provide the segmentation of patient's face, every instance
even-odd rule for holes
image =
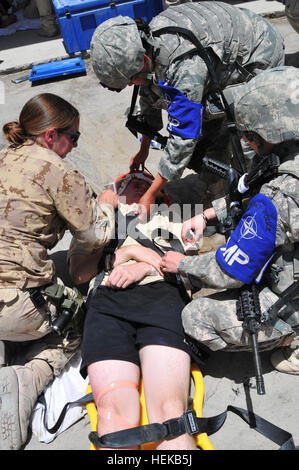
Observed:
[[[149,184],[149,183],[141,179],[132,179],[128,184],[121,196],[126,198],[126,202],[127,204],[131,204],[135,202],[138,202],[140,199],[148,189],[150,185]]]

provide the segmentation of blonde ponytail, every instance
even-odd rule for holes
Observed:
[[[8,123],[3,126],[3,132],[7,140],[12,147],[17,147],[23,145],[28,138],[24,130],[18,121],[13,121]]]
[[[9,122],[3,126],[3,131],[6,138],[12,147],[17,147],[23,145],[27,141],[32,143],[37,137],[52,128],[60,129],[67,129],[72,126],[73,122],[79,115],[78,110],[68,102],[59,96],[49,93],[44,93],[35,96],[28,101],[23,107],[19,117],[19,121]]]

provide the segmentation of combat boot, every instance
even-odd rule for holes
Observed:
[[[58,26],[54,25],[51,27],[47,27],[47,29],[46,29],[43,27],[37,31],[39,36],[42,37],[47,37],[49,38],[58,36],[60,33]]]
[[[286,373],[295,375],[299,375],[299,345],[292,349],[292,345],[287,347],[282,347],[274,351],[271,356],[271,362],[274,368],[282,373]]]
[[[46,386],[53,378],[53,374],[51,368],[45,361],[39,360],[32,360],[24,366],[18,366],[4,367],[0,369],[0,450],[18,450],[26,443],[31,415],[38,397]]]
[[[54,10],[53,5],[51,0],[35,0],[36,5],[38,9],[42,28],[38,31],[38,35],[44,37],[53,37],[57,36],[60,32],[57,24]]]

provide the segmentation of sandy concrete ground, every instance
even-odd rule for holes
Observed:
[[[73,163],[86,177],[98,192],[102,191],[105,184],[127,170],[130,157],[138,150],[138,143],[125,127],[125,112],[130,103],[132,89],[127,89],[117,95],[99,87],[88,60],[86,60],[87,70],[86,76],[60,80],[34,87],[27,81],[14,85],[11,80],[25,74],[21,71],[11,74],[3,72],[0,79],[3,100],[0,104],[1,118],[2,124],[18,117],[22,105],[35,94],[46,91],[58,94],[69,100],[80,110],[82,135],[79,147],[72,152],[70,158]],[[226,353],[220,352],[211,354],[202,368],[205,387],[204,416],[213,416],[222,412],[230,405],[246,408],[250,400],[255,413],[288,431],[293,435],[296,444],[299,445],[299,434],[298,377],[279,373],[273,369],[269,360],[269,353],[262,353],[262,366],[267,394],[261,397],[256,394],[252,357],[250,353]],[[233,414],[229,414],[226,422],[222,428],[210,438],[216,450],[277,450],[277,445],[255,432]],[[49,444],[41,443],[33,434],[24,450],[89,450],[88,434],[90,430],[89,420],[86,416]],[[169,184],[169,191],[175,201],[184,202],[198,202],[204,189],[195,184],[198,178],[191,172],[186,172],[179,183]],[[289,64],[299,67],[299,45],[298,36],[289,25],[285,17],[271,19],[285,36]],[[54,251],[60,269],[64,268],[62,261],[70,238],[66,236]],[[152,150],[147,162],[149,170],[155,172],[160,156],[160,151]],[[252,378],[248,397],[243,384],[245,378]],[[11,48],[10,54],[15,54],[17,60],[19,48]],[[0,149],[6,144],[0,135]]]

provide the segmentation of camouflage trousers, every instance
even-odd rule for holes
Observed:
[[[25,18],[40,18],[41,24],[44,29],[49,32],[53,31],[56,27],[56,19],[54,10],[53,5],[51,0],[30,0],[27,6],[23,10]]]
[[[286,16],[289,22],[296,32],[299,33],[299,0],[286,0],[285,5],[286,6],[285,10]]]
[[[182,313],[182,320],[184,329],[187,334],[204,344],[213,351],[221,350],[232,351],[248,351],[251,349],[249,333],[243,330],[242,322],[237,319],[237,302],[239,295],[239,290],[227,290],[204,297],[200,297],[187,304]],[[295,334],[293,328],[288,324],[280,319],[276,319],[266,326],[264,323],[258,333],[258,341],[260,350],[272,349],[278,345],[284,337]],[[269,308],[278,298],[270,289],[264,288],[260,293],[259,298],[262,312]]]
[[[40,359],[46,361],[52,369],[55,376],[58,376],[62,371],[67,363],[76,352],[81,342],[81,336],[71,334],[67,337],[63,337],[53,332],[50,327],[50,321],[48,313],[42,309],[37,309],[32,302],[28,290],[0,288],[0,340],[4,341],[10,355],[14,356],[13,362],[22,365],[34,359]],[[56,308],[48,302],[48,309],[55,318],[56,313]]]

